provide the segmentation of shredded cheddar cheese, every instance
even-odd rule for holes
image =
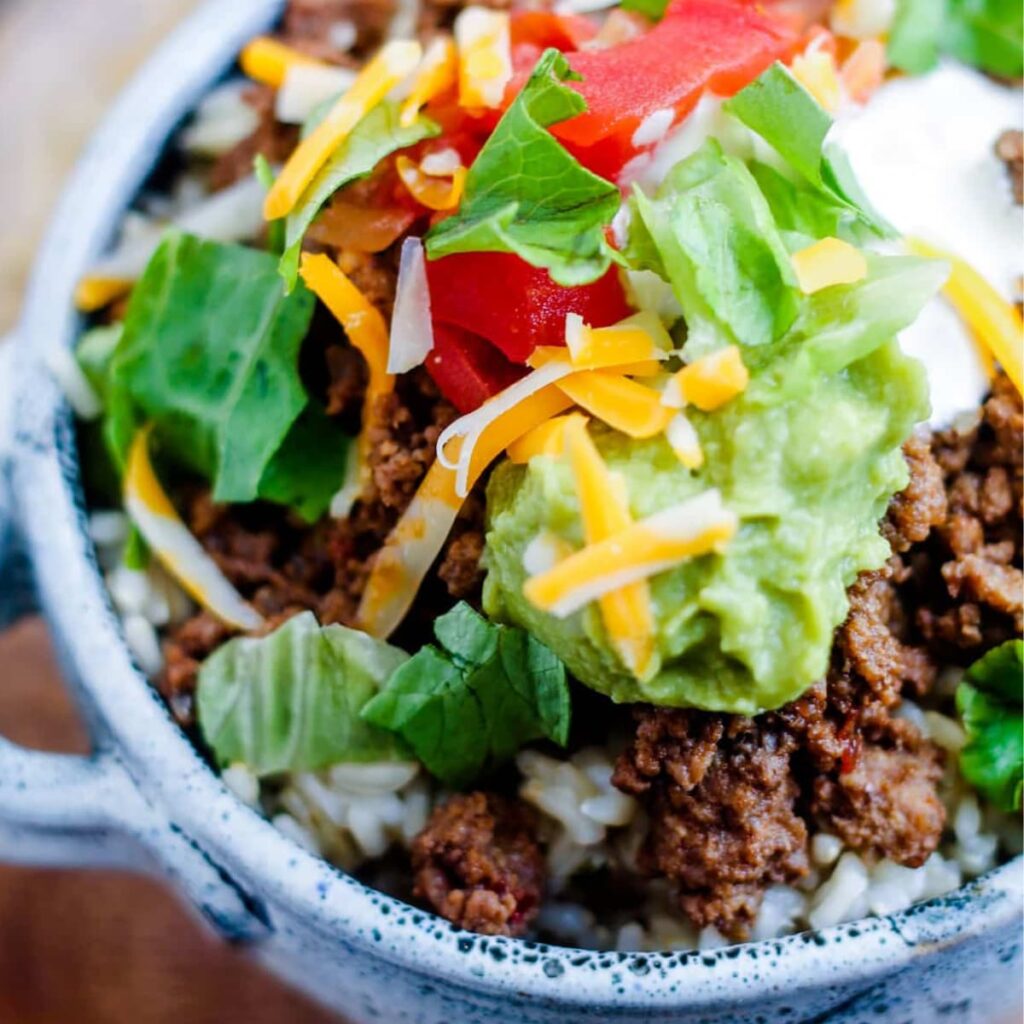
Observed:
[[[573,366],[578,369],[600,369],[618,365],[663,360],[672,348],[672,342],[660,320],[654,313],[638,314],[610,327],[594,328],[586,324],[578,314],[568,314],[566,318],[566,343]]]
[[[261,616],[246,603],[184,524],[160,484],[149,457],[149,439],[152,427],[147,426],[137,432],[130,448],[124,479],[124,499],[127,512],[155,555],[194,600],[228,625],[243,630],[257,629],[263,622]]]
[[[396,40],[385,44],[379,52],[361,71],[350,89],[340,97],[318,127],[296,147],[267,195],[264,207],[264,216],[267,221],[283,218],[290,213],[313,178],[355,126],[387,93],[412,72],[420,58],[422,50],[418,41]]]
[[[405,155],[399,155],[396,159],[396,169],[400,179],[414,199],[426,208],[437,211],[451,210],[457,207],[462,195],[467,171],[461,164],[449,175],[432,175],[424,170],[423,164],[418,165]]]
[[[75,293],[75,304],[79,311],[86,313],[97,312],[116,300],[129,293],[134,285],[134,281],[122,278],[86,275],[78,283]]]
[[[466,469],[464,489],[459,486],[460,458],[466,445],[465,437],[457,436],[446,445],[446,461],[439,457],[432,465],[410,504],[376,556],[357,614],[357,626],[372,636],[385,639],[396,629],[408,611],[427,572],[440,552],[468,492],[495,458],[535,424],[550,419],[565,410],[570,403],[555,387],[549,385],[529,395],[519,403],[505,410],[488,424],[473,447]]]
[[[257,37],[244,47],[239,58],[239,63],[244,74],[255,81],[277,88],[282,86],[289,70],[298,65],[326,66],[323,62],[309,56],[275,39],[268,37]]]
[[[370,430],[378,413],[379,398],[394,390],[395,377],[387,372],[389,341],[388,329],[383,317],[333,261],[325,255],[303,253],[299,272],[308,287],[327,307],[343,327],[350,342],[365,358],[369,373],[368,381],[363,403],[361,428],[346,483],[332,507],[335,517],[347,515],[353,501],[365,490],[370,478],[369,458]]]
[[[494,11],[476,6],[463,8],[456,19],[454,27],[455,39],[458,50],[458,81],[460,105],[468,109],[499,108],[504,98],[505,89],[512,76],[510,33],[510,18],[507,12]]]
[[[564,443],[570,462],[579,499],[585,540],[589,546],[626,531],[632,524],[628,503],[621,480],[610,473],[588,433],[584,416],[564,417]],[[600,613],[613,647],[624,664],[635,677],[642,679],[648,674],[654,650],[652,613],[649,590],[646,580],[640,580],[598,597]]]
[[[942,252],[922,241],[911,238],[909,245],[912,250],[925,257],[944,259],[950,263],[951,273],[944,290],[946,296],[970,329],[977,343],[998,362],[1019,392],[1024,393],[1024,321],[1016,307],[1007,301],[971,266],[957,257]]]
[[[793,254],[791,260],[800,289],[805,294],[812,294],[835,285],[856,283],[867,277],[868,267],[864,254],[854,246],[837,238],[830,237],[821,240]]]
[[[662,404],[659,392],[618,373],[601,370],[575,372],[558,383],[558,387],[576,404],[611,427],[637,439],[649,438],[663,432],[674,414]]]
[[[545,573],[528,578],[524,586],[524,594],[536,607],[561,618],[578,611],[592,601],[628,585],[668,570],[691,558],[723,550],[738,528],[736,515],[724,507],[718,491],[710,490],[696,497],[657,513],[576,552]]]
[[[749,375],[737,346],[728,346],[694,361],[675,374],[662,394],[662,403],[671,408],[682,408],[689,403],[706,412],[715,410],[742,393],[749,383]]]
[[[559,457],[564,453],[565,428],[573,416],[558,416],[538,424],[508,447],[507,455],[514,464],[525,464],[538,454]]]
[[[400,124],[405,128],[414,123],[422,107],[438,96],[454,88],[458,81],[458,63],[456,47],[453,40],[445,35],[437,37],[428,45],[415,76],[409,95],[402,106],[400,114]]]
[[[809,48],[805,53],[797,56],[792,60],[791,69],[793,75],[825,110],[834,114],[839,108],[842,96],[842,92],[835,59],[831,53],[826,50],[818,48]]]

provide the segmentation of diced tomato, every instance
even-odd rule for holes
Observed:
[[[671,109],[676,124],[690,112],[706,89],[719,96],[730,96],[753,80],[774,61],[791,51],[798,37],[791,24],[759,8],[734,0],[673,0],[662,21],[641,37],[606,49],[568,53],[569,65],[583,77],[572,85],[587,99],[588,111],[552,127],[552,131],[589,169],[614,180],[628,160],[657,139],[636,145],[632,138],[645,119],[660,110]]]
[[[598,34],[596,25],[586,18],[576,15],[559,15],[549,11],[526,10],[512,12],[510,22],[510,38],[513,48],[521,44],[531,44],[542,49],[553,47],[565,52],[579,49],[580,45]]]
[[[607,326],[629,316],[632,311],[627,303],[615,267],[596,281],[583,286],[563,287],[554,282],[546,270],[533,267],[511,253],[465,253],[426,262],[434,322],[456,325],[484,337],[514,362],[524,363],[537,345],[563,345],[566,313],[576,312],[591,326]]]
[[[513,383],[525,373],[524,369],[511,363],[501,352],[476,335],[456,327],[442,324],[434,324],[434,346],[426,361],[426,368],[444,396],[462,413],[472,412],[488,399]]]

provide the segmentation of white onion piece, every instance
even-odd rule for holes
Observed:
[[[254,132],[258,126],[260,116],[242,97],[252,84],[246,80],[232,80],[218,87],[202,100],[191,123],[183,131],[180,138],[181,147],[187,152],[206,157],[217,157],[227,152]]]
[[[387,370],[389,374],[405,373],[422,364],[432,350],[434,342],[428,281],[426,275],[424,250],[420,239],[411,237],[403,240],[391,323]]]
[[[295,64],[289,68],[282,84],[277,93],[275,103],[275,116],[280,122],[288,124],[303,124],[319,105],[340,95],[349,89],[355,80],[357,72],[345,68],[308,64]]]

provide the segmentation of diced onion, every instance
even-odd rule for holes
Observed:
[[[394,307],[392,315],[388,353],[387,372],[391,374],[405,373],[422,364],[433,348],[433,330],[431,316],[429,287],[425,267],[424,250],[420,239],[409,237],[402,244]]]
[[[283,82],[275,97],[275,114],[278,121],[288,124],[303,124],[319,105],[351,88],[356,78],[356,72],[346,68],[305,64],[297,64],[288,68]]]

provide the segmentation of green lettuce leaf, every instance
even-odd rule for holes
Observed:
[[[940,39],[947,6],[946,0],[898,0],[887,44],[887,58],[892,66],[911,74],[922,74],[937,65],[940,49]]]
[[[298,374],[298,354],[312,315],[314,299],[304,288],[285,296],[271,254],[172,233],[162,243],[133,291],[121,340],[110,363],[106,388],[107,440],[120,465],[139,423],[153,420],[161,448],[173,461],[210,479],[215,501],[244,502],[265,498],[293,505],[308,520],[322,515],[343,477],[348,439],[309,398]]]
[[[687,353],[691,358],[728,340],[752,347],[766,344],[780,337],[796,317],[799,299],[790,258],[757,182],[740,159],[725,154],[717,140],[708,139],[699,150],[675,166],[651,200],[638,191],[632,197],[631,245],[627,252],[634,266],[655,271],[671,283],[688,327]]]
[[[439,126],[421,116],[412,125],[403,127],[399,121],[400,106],[390,101],[383,101],[364,116],[306,188],[286,221],[284,247],[279,269],[289,288],[295,287],[303,237],[323,206],[336,191],[355,180],[369,174],[385,156],[439,133]]]
[[[335,763],[409,759],[409,753],[395,736],[362,720],[359,712],[408,657],[404,652],[363,633],[337,625],[320,627],[311,611],[295,616],[264,638],[235,638],[216,650],[201,666],[197,692],[197,713],[203,736],[221,766],[240,761],[260,776],[290,771],[313,771]]]
[[[1009,78],[1020,78],[1024,72],[1024,7],[1019,0],[950,0],[949,12],[944,24],[943,43],[945,50],[957,58],[986,72]]]
[[[911,74],[921,74],[935,67],[941,53],[948,53],[968,64],[995,75],[1018,79],[1024,72],[1024,8],[1018,0],[898,0],[887,47],[888,57],[892,65]]]
[[[583,168],[545,128],[581,113],[587,108],[582,97],[563,82],[576,78],[563,55],[551,48],[543,54],[527,82],[485,144],[468,172],[463,200],[457,212],[434,226],[426,236],[426,253],[431,260],[459,252],[510,251],[534,266],[546,268],[557,283],[570,286],[591,282],[605,273],[616,255],[605,239],[605,231],[620,206],[617,186]]]
[[[268,252],[281,256],[285,247],[285,222],[279,219],[268,222],[266,231],[267,235],[266,242]],[[253,166],[254,176],[267,192],[271,190],[276,180],[276,175],[270,164],[262,153],[255,155]]]
[[[781,63],[775,63],[756,80],[723,104],[724,109],[737,118],[774,148],[798,177],[818,195],[819,201],[831,204],[845,219],[859,222],[860,227],[879,237],[891,237],[894,231],[871,206],[857,182],[844,152],[825,140],[833,121],[829,115]]]
[[[883,256],[867,253],[868,276],[856,284],[831,286],[805,298],[796,320],[779,343],[768,350],[753,350],[747,359],[753,378],[747,393],[748,400],[764,405],[793,400],[816,385],[822,376],[835,375],[883,346],[916,319],[924,305],[940,290],[949,272],[944,262],[903,256]]]
[[[365,721],[400,734],[431,773],[451,787],[467,785],[490,767],[513,756],[523,744],[545,737],[564,746],[567,741],[570,718],[570,697],[563,664],[548,648],[522,630],[490,623],[462,602],[435,622],[434,629],[440,647],[425,646],[394,673],[384,690],[367,704],[362,713]]]
[[[1014,639],[990,651],[969,668],[957,690],[956,704],[969,740],[960,753],[960,765],[963,775],[981,794],[1005,811],[1020,811],[1024,789],[1024,642]]]
[[[668,4],[668,0],[621,0],[619,5],[623,10],[632,11],[643,15],[653,21],[658,21],[663,17]]]

